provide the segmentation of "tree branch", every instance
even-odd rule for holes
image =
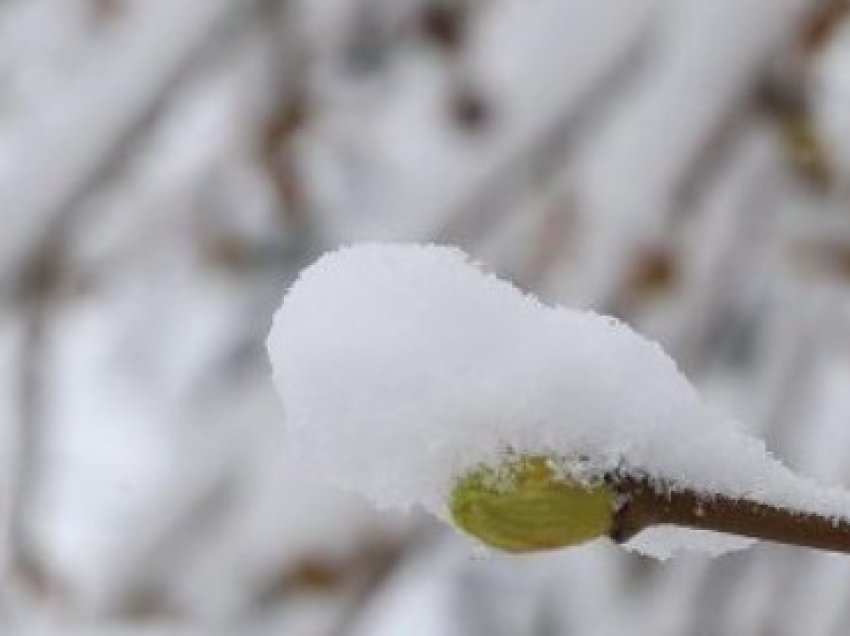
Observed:
[[[625,500],[615,514],[610,536],[616,543],[624,543],[649,526],[670,525],[716,531],[775,542],[850,554],[850,521],[767,505],[762,503],[716,495],[705,495],[687,490],[660,492],[645,479],[626,477],[618,480],[614,487]]]

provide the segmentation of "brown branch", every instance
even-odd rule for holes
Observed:
[[[611,538],[618,543],[626,542],[644,529],[656,525],[670,525],[716,531],[764,540],[837,552],[850,553],[850,521],[787,509],[756,502],[715,495],[701,495],[691,491],[678,491],[660,492],[645,480],[626,477],[618,480],[615,486],[624,500],[614,517]]]

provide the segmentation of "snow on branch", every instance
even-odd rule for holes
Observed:
[[[512,551],[559,547],[605,535],[661,558],[683,549],[717,550],[733,547],[703,530],[723,530],[747,536],[840,549],[850,543],[844,520],[850,512],[850,495],[797,476],[769,454],[763,443],[711,410],[660,347],[611,317],[545,305],[485,271],[456,249],[431,245],[365,244],[330,252],[304,271],[288,293],[275,319],[268,343],[276,387],[283,400],[290,443],[308,467],[344,488],[365,493],[381,506],[404,508],[417,504],[447,519],[489,544]],[[819,542],[808,534],[838,533]]]

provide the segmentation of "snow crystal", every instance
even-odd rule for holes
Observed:
[[[601,474],[627,465],[667,484],[831,515],[850,511],[850,498],[837,489],[824,489],[794,474],[768,453],[763,443],[712,411],[660,347],[615,319],[590,312],[547,306],[486,272],[457,249],[432,245],[362,244],[326,254],[301,274],[275,317],[268,344],[276,387],[283,401],[291,447],[312,471],[347,489],[365,493],[381,506],[404,508],[416,503],[444,517],[448,496],[456,479],[482,463],[497,464],[506,452],[580,458]],[[705,543],[706,532],[666,529],[663,540],[633,541],[633,547],[663,557],[682,548],[717,550],[717,542]]]

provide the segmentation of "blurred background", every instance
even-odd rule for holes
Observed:
[[[717,410],[744,423],[797,470],[832,483],[850,484],[850,9],[836,0],[1,0],[0,22],[0,631],[10,635],[603,636],[841,635],[850,631],[850,558],[768,545],[714,559],[690,556],[659,564],[602,543],[539,557],[478,559],[449,531],[426,517],[381,515],[359,499],[342,495],[287,462],[282,410],[270,388],[263,341],[283,292],[306,263],[338,244],[367,239],[456,243],[520,286],[552,302],[611,312],[662,343]]]

